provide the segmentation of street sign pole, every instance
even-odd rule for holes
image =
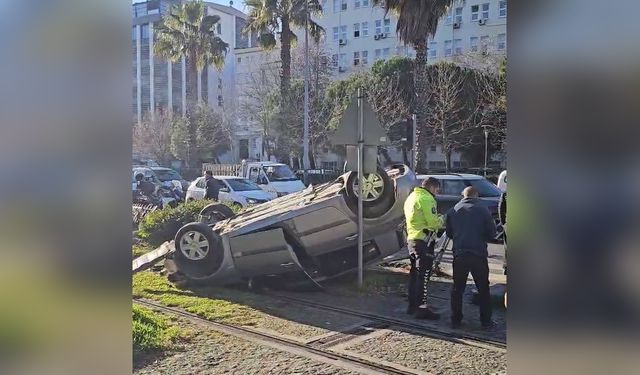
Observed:
[[[359,87],[357,94],[359,112],[358,121],[358,287],[362,289],[363,283],[363,239],[364,235],[363,230],[363,185],[364,175],[363,171],[364,167],[364,137],[363,114],[363,101],[360,88]]]

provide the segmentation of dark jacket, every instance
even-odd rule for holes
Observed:
[[[206,180],[206,190],[205,199],[211,199],[218,200],[220,187],[220,182],[216,179],[212,177]]]
[[[496,229],[494,221],[489,210],[480,200],[472,198],[464,198],[447,213],[446,222],[446,230],[447,236],[453,240],[453,248],[454,256],[465,254],[472,254],[484,257],[488,257],[487,248],[487,242],[496,236]]]

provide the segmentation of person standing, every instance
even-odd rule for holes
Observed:
[[[411,266],[408,290],[409,302],[407,313],[414,314],[416,318],[421,319],[438,320],[440,315],[430,310],[427,304],[426,276],[433,264],[434,249],[438,230],[443,227],[443,217],[437,213],[437,205],[435,197],[439,192],[440,184],[437,179],[431,177],[422,181],[421,186],[415,187],[405,202],[404,208],[407,230],[407,245],[410,255]]]
[[[479,294],[480,319],[483,327],[488,328],[493,326],[489,285],[489,276],[487,242],[496,236],[496,226],[489,210],[478,198],[478,191],[472,187],[468,187],[463,190],[463,199],[448,212],[446,218],[446,235],[453,240],[453,287],[451,293],[451,321],[452,327],[456,328],[461,325],[462,317],[462,299],[466,285],[468,274],[471,273]]]
[[[218,201],[219,196],[220,184],[218,180],[214,178],[211,170],[207,170],[205,173],[205,186],[206,188],[205,199],[212,199]]]

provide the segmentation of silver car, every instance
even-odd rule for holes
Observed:
[[[345,273],[357,267],[357,199],[358,185],[357,172],[347,172],[332,182],[316,186],[311,186],[300,192],[288,195],[246,210],[235,216],[225,205],[213,204],[204,208],[201,213],[201,222],[187,224],[178,231],[175,237],[175,252],[172,260],[179,271],[191,281],[210,284],[222,284],[269,275],[303,275],[319,281]],[[404,220],[403,207],[404,202],[416,183],[416,175],[404,165],[395,165],[386,170],[379,169],[377,173],[366,175],[363,181],[364,229],[364,262],[372,262],[399,251],[404,244],[401,226]]]

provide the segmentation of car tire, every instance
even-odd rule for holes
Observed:
[[[365,174],[365,179],[369,185],[367,191],[368,196],[363,201],[363,216],[367,218],[373,218],[381,216],[387,212],[393,205],[395,198],[395,193],[393,184],[386,171],[378,166],[377,173],[373,174]],[[349,174],[346,183],[346,198],[350,208],[357,214],[358,196],[357,190],[358,188],[358,181],[356,171]]]
[[[200,212],[200,222],[212,225],[219,221],[228,219],[234,217],[235,215],[232,209],[224,204],[217,203],[213,203],[204,207]]]
[[[220,269],[224,258],[224,249],[220,235],[213,231],[211,227],[204,223],[195,222],[187,224],[178,230],[174,239],[175,251],[173,259],[178,269],[192,281],[205,278],[213,274]]]

